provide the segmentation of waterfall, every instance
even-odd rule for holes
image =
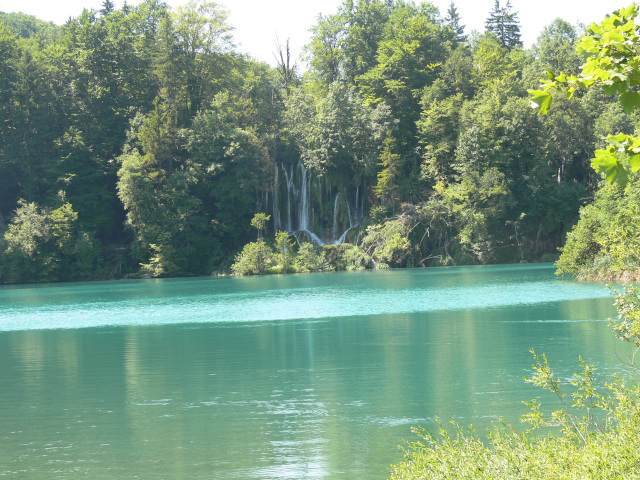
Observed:
[[[340,193],[338,192],[336,195],[334,206],[333,219],[332,236],[333,240],[337,238],[337,221],[339,202],[339,197]]]
[[[362,217],[361,212],[359,208],[359,187],[356,187],[355,202],[354,204],[356,213],[356,218],[358,222]]]
[[[341,244],[345,242],[346,238],[347,235],[349,231],[358,226],[359,225],[354,225],[354,226],[347,228],[338,239],[334,241],[334,244]]]
[[[347,208],[347,212],[349,221],[349,228],[351,228],[354,226],[352,218],[352,215],[351,208],[348,201],[346,203]],[[349,198],[346,196],[345,194],[345,198]]]
[[[287,187],[286,192],[287,190],[287,231],[290,232],[293,230],[292,227],[291,216],[292,218],[291,211],[291,200],[290,196],[291,192],[293,178],[290,178],[290,176],[286,169],[287,168],[283,168],[285,174]]]
[[[310,188],[307,187],[306,169],[303,162],[299,162],[298,165],[301,171],[301,197],[302,207],[299,212],[299,230],[309,230],[308,226],[309,222],[309,211],[308,213],[309,198],[308,197]]]
[[[330,202],[333,187],[326,182],[320,185],[320,190],[312,196],[312,187],[314,179],[313,171],[308,169],[300,159],[296,164],[277,164],[274,179],[274,192],[271,197],[265,196],[265,202],[271,202],[275,232],[284,229],[295,236],[298,243],[305,237],[310,241],[319,245],[343,243],[349,231],[360,225],[363,216],[365,195],[360,193],[359,187],[352,188],[346,187],[336,193],[332,213],[329,206],[321,203],[323,198]],[[339,218],[342,207],[347,209],[348,222],[347,229],[341,233],[345,225],[341,225]],[[319,228],[322,234],[314,233],[313,228]],[[283,194],[282,189],[286,189],[286,199]],[[343,199],[345,206],[340,206]],[[283,204],[286,201],[286,210]],[[326,236],[323,240],[320,235]]]
[[[273,199],[273,212],[274,230],[274,234],[278,232],[281,228],[281,217],[279,201],[279,167],[277,163],[276,164],[275,174],[274,181],[274,191],[272,199]]]

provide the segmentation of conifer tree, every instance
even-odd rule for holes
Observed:
[[[103,15],[101,16],[106,16],[112,13],[115,9],[115,4],[110,0],[104,0],[102,4],[102,8],[99,12]]]
[[[460,24],[461,18],[453,1],[451,1],[450,5],[447,11],[447,14],[444,19],[446,24],[452,30],[455,35],[456,42],[459,44],[464,42],[467,38],[465,34],[464,35],[465,26]]]
[[[499,0],[495,0],[494,9],[490,13],[489,18],[485,21],[486,31],[495,34],[503,46],[511,50],[516,47],[522,46],[519,21],[517,12],[512,12],[512,6],[509,0],[504,7],[501,7]]]

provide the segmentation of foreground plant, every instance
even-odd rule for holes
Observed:
[[[441,424],[437,436],[421,429],[413,429],[422,439],[407,446],[403,463],[392,467],[391,479],[450,479],[463,478],[486,479],[577,479],[640,478],[640,437],[637,430],[640,425],[640,389],[636,380],[638,371],[632,365],[630,374],[626,376],[616,375],[602,387],[595,384],[593,376],[594,366],[586,364],[580,357],[581,369],[569,383],[575,389],[570,393],[566,392],[560,380],[554,375],[545,355],[538,355],[532,351],[534,358],[533,375],[525,380],[555,394],[559,404],[558,408],[546,414],[537,399],[525,402],[531,409],[520,420],[532,426],[521,433],[505,423],[495,424],[483,439],[473,429],[462,427],[453,422],[453,435]],[[611,322],[618,338],[640,345],[640,297],[637,288],[628,288],[622,293],[617,292],[615,304],[619,314],[618,321]],[[540,427],[549,434],[543,437]]]

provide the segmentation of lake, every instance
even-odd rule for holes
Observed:
[[[530,348],[546,353],[555,372],[565,379],[578,369],[577,356],[595,365],[598,379],[620,370],[620,359],[631,351],[613,337],[606,320],[615,314],[612,297],[601,283],[576,283],[554,277],[552,265],[441,268],[258,277],[148,280],[0,287],[0,477],[32,479],[119,478],[174,479],[384,479],[390,465],[403,459],[399,446],[416,439],[410,427],[436,428],[435,417],[483,428],[500,417],[513,424],[527,409],[521,402],[535,395],[546,401],[551,400],[521,378],[531,373]]]

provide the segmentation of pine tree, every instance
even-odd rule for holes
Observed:
[[[115,9],[115,4],[110,0],[104,0],[102,4],[102,8],[100,12],[102,16],[107,16],[112,13]]]
[[[447,14],[444,19],[447,26],[452,30],[455,35],[456,42],[459,44],[464,42],[467,38],[465,34],[464,35],[465,26],[460,24],[461,19],[456,7],[452,0],[447,11]]]
[[[512,6],[509,0],[508,0],[504,9],[505,19],[505,34],[504,43],[506,47],[510,49],[522,46],[518,13],[516,12],[512,12]]]
[[[501,7],[499,0],[495,0],[494,8],[489,17],[485,23],[486,27],[486,31],[495,34],[504,47],[511,49],[522,45],[520,38],[520,26],[517,12],[512,12],[512,6],[509,0],[504,7]]]

